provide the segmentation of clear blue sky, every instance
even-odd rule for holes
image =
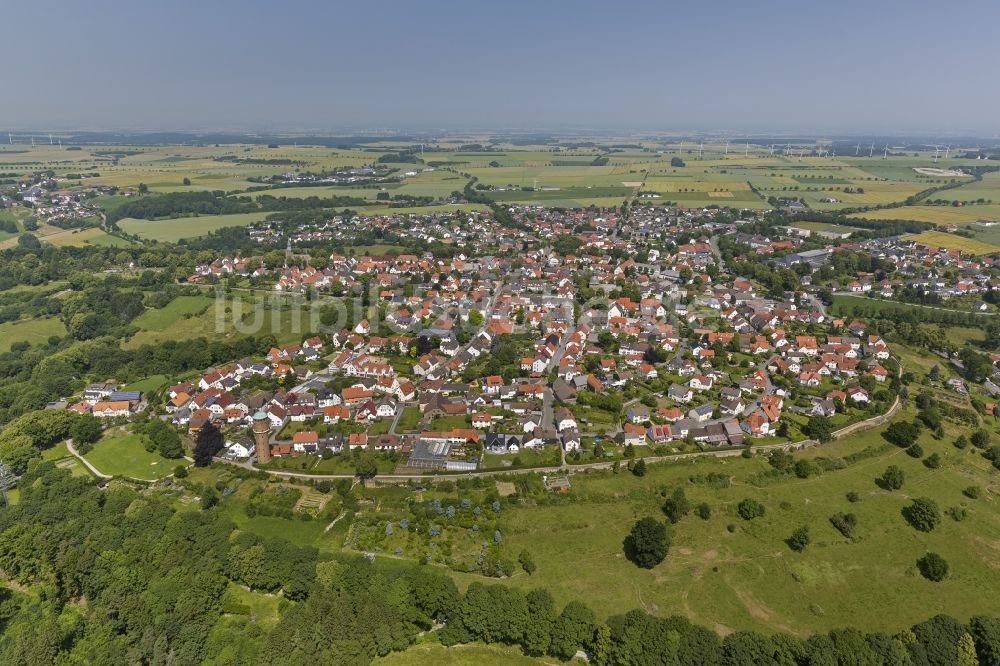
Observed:
[[[679,2],[509,0],[504,2],[357,0],[351,2],[226,0],[43,1],[7,3],[0,13],[4,28],[0,42],[5,84],[0,100],[0,128],[65,129],[310,129],[326,131],[366,128],[587,128],[976,132],[991,136],[1000,131],[1000,1],[928,2],[924,0]]]

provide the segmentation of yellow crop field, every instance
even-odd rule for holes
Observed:
[[[995,245],[979,240],[937,231],[927,231],[907,237],[930,247],[942,247],[975,255],[980,255],[1000,252],[1000,246]]]
[[[907,206],[857,213],[851,217],[880,220],[884,219],[904,219],[928,222],[939,225],[954,224],[958,225],[969,224],[981,219],[1000,220],[1000,203],[991,205],[982,205],[958,207],[946,206]]]

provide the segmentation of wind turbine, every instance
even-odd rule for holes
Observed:
[[[946,148],[945,155],[945,156],[946,161],[949,157],[950,150],[950,146],[949,144]]]
[[[53,145],[53,142],[52,135],[53,134],[49,133],[49,141],[50,145]]]
[[[726,157],[728,154],[729,140],[727,140],[725,145],[725,149],[724,154]]]
[[[745,158],[748,157],[749,149],[749,137],[747,137],[745,153]]]
[[[703,143],[704,143],[703,139],[702,139],[699,145],[699,159],[703,158],[702,157],[703,149]]]
[[[9,143],[13,146],[12,135],[9,131],[8,134]]]
[[[884,150],[884,152],[883,159],[887,159],[888,145],[889,144],[886,144]]]
[[[856,148],[856,156],[860,155],[859,154],[860,147],[860,143],[857,143]]]
[[[769,147],[769,152],[770,156],[773,156],[774,152],[774,144],[771,144]]]
[[[940,149],[939,145],[934,144],[935,151],[933,161],[935,164],[938,160],[938,156],[939,156]]]
[[[870,152],[869,156],[870,158],[873,157],[874,144],[874,140],[871,144],[870,148]]]

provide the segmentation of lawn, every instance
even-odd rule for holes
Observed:
[[[417,431],[422,415],[418,407],[414,406],[404,408],[397,424],[397,432],[402,432]]]
[[[780,630],[802,635],[843,625],[892,632],[941,611],[959,616],[1000,611],[1000,581],[994,571],[1000,564],[1000,519],[992,492],[994,473],[980,456],[950,446],[959,430],[950,429],[944,441],[935,441],[926,434],[920,439],[926,453],[940,452],[945,463],[935,471],[883,442],[875,430],[807,452],[804,456],[842,456],[872,447],[882,447],[875,456],[864,457],[844,469],[803,480],[793,476],[761,486],[753,485],[757,474],[770,468],[763,458],[706,459],[648,466],[645,477],[603,472],[575,475],[569,498],[548,506],[521,506],[505,511],[500,525],[509,558],[528,548],[539,568],[532,576],[517,575],[508,582],[523,588],[546,586],[561,604],[573,599],[585,601],[603,617],[639,606],[661,615],[677,613],[721,632],[741,629]],[[673,528],[673,544],[666,561],[648,572],[624,560],[621,543],[635,519],[649,515],[662,518],[660,489],[682,485],[692,503],[708,502],[714,513],[707,521],[690,514]],[[915,496],[932,496],[942,508],[966,504],[971,515],[961,524],[946,517],[936,531],[926,534],[912,530],[900,516],[900,510]],[[915,560],[928,550],[939,552],[952,564],[953,576],[941,584],[928,583],[916,573]],[[891,463],[904,468],[907,479],[903,489],[893,494],[878,488],[873,481]],[[847,540],[828,523],[829,517],[838,510],[858,515],[858,533],[854,541]],[[804,553],[793,553],[782,541],[800,524],[811,527],[813,542]],[[768,508],[765,517],[748,522],[736,516],[735,505],[744,497],[756,498]],[[731,487],[719,488],[689,480],[712,471],[733,478]],[[991,489],[981,500],[967,500],[960,491],[974,482]],[[853,489],[861,494],[861,502],[849,503],[844,495]]]
[[[61,320],[57,317],[44,317],[36,319],[12,321],[0,324],[0,351],[7,351],[13,343],[25,341],[36,342],[54,335],[59,337],[66,335],[66,330]]]
[[[147,452],[144,447],[140,435],[114,430],[105,433],[105,438],[96,443],[91,451],[83,456],[103,474],[149,480],[162,478],[172,473],[173,468],[180,464],[187,464],[184,460],[169,460],[156,453]]]
[[[169,382],[169,378],[165,375],[154,375],[138,381],[130,383],[124,387],[124,390],[133,391],[141,391],[147,393],[155,391],[164,386]]]

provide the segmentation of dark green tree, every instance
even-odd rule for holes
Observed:
[[[670,538],[666,526],[652,517],[645,517],[636,522],[623,544],[625,553],[629,560],[642,568],[651,569],[657,565],[665,559],[670,545]]]

